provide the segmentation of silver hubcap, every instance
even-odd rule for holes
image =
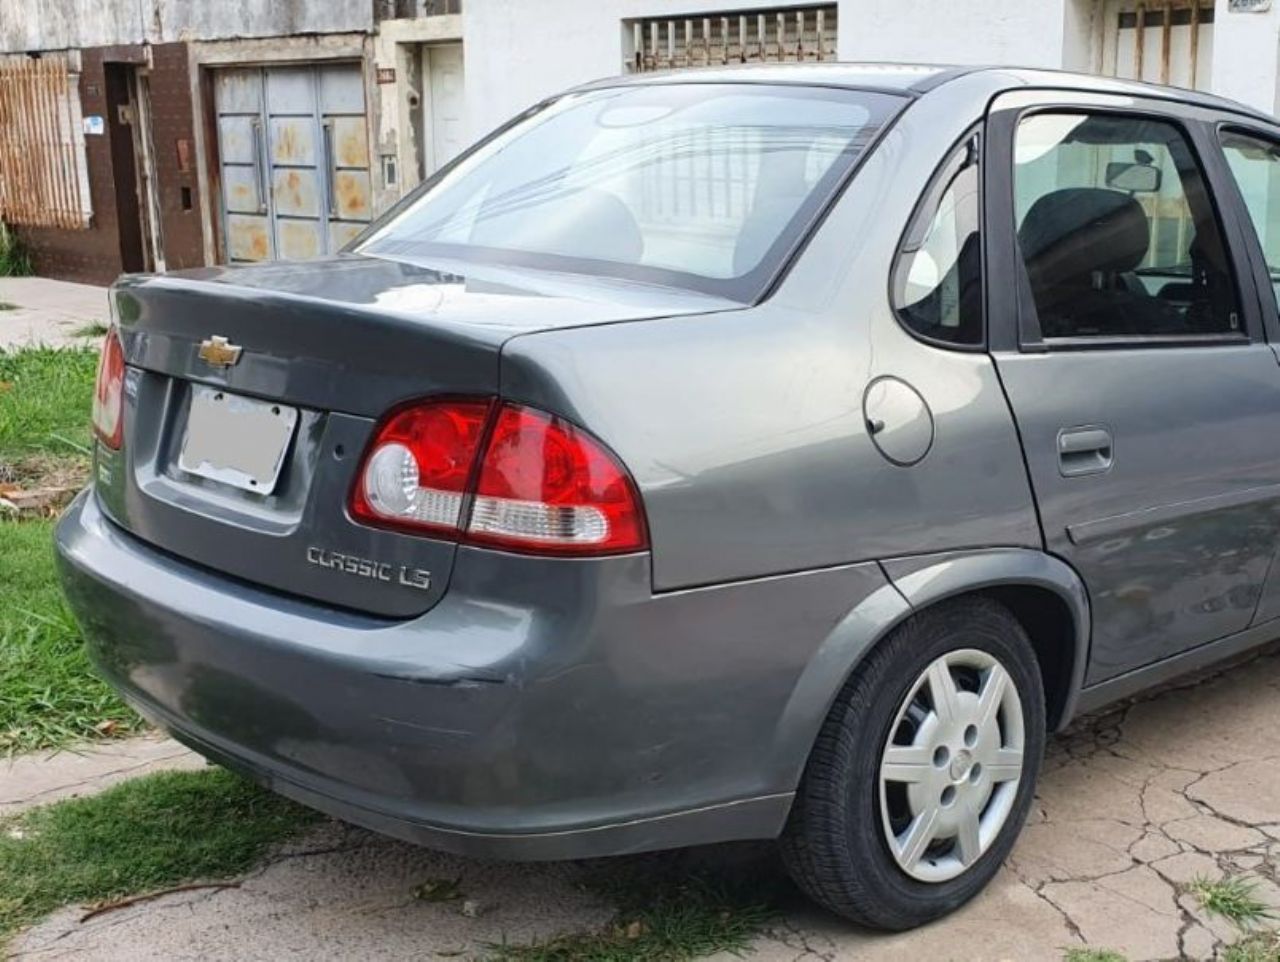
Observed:
[[[942,882],[959,876],[984,854],[999,834],[1012,809],[1021,777],[1025,739],[1023,711],[1015,684],[998,660],[986,652],[967,649],[948,653],[931,664],[915,682],[900,707],[882,755],[879,784],[883,831],[896,862],[909,875],[924,882]]]

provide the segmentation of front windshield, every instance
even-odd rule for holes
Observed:
[[[683,83],[606,88],[564,96],[475,149],[376,229],[356,249],[365,254],[423,262],[433,258],[523,266],[684,287],[745,301],[756,298],[797,235],[827,201],[851,165],[904,100],[891,94],[785,85]]]

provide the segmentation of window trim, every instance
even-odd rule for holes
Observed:
[[[1263,330],[1269,343],[1280,343],[1280,300],[1277,296],[1268,270],[1265,250],[1254,226],[1247,202],[1227,159],[1223,136],[1231,133],[1273,144],[1280,149],[1280,131],[1266,129],[1233,119],[1219,119],[1213,126],[1212,140],[1216,149],[1214,158],[1222,163],[1222,175],[1229,200],[1236,212],[1236,218],[1241,227],[1240,241],[1247,254]]]
[[[1014,284],[989,288],[988,317],[1012,319],[988,331],[993,350],[1010,350],[1028,353],[1100,350],[1165,349],[1194,346],[1237,346],[1260,341],[1263,327],[1252,263],[1239,246],[1239,209],[1223,192],[1221,164],[1226,165],[1219,147],[1215,153],[1206,128],[1220,120],[1220,113],[1186,102],[1082,91],[1045,88],[1002,95],[1018,102],[1002,106],[998,95],[988,107],[988,154],[999,159],[986,165],[985,246],[987,265],[1000,264],[1010,269]],[[1014,194],[1014,151],[1018,124],[1026,117],[1046,113],[1069,113],[1123,117],[1166,123],[1176,128],[1185,140],[1201,172],[1224,245],[1235,288],[1241,327],[1240,333],[1211,333],[1183,335],[1137,335],[1097,338],[1047,338],[1042,335],[1025,266],[1018,246]],[[1028,103],[1028,97],[1044,97]]]
[[[948,147],[916,203],[898,240],[889,276],[888,296],[891,311],[901,328],[911,337],[923,343],[946,350],[971,353],[985,353],[988,349],[988,324],[985,245],[986,211],[985,196],[986,184],[984,175],[986,148],[984,141],[984,124],[978,121]],[[899,305],[900,279],[909,257],[907,250],[909,240],[926,218],[934,215],[945,191],[964,167],[962,154],[972,142],[976,142],[978,187],[979,277],[981,338],[975,343],[963,343],[932,337],[917,330],[906,320]],[[911,254],[920,250],[918,244]],[[952,169],[957,158],[961,161]]]

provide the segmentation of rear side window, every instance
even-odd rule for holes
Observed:
[[[1280,301],[1280,145],[1241,133],[1228,131],[1222,135],[1222,145],[1230,168],[1242,194],[1265,258],[1272,285]]]
[[[1076,113],[1047,113],[1030,116],[1019,124],[1015,149],[1015,195],[1019,245],[1044,338],[1162,337],[1228,335],[1239,332],[1238,302],[1227,251],[1202,171],[1184,135],[1175,124],[1152,118]]]
[[[946,160],[908,229],[894,274],[894,307],[903,323],[913,332],[929,340],[958,345],[977,345],[983,342],[983,314],[979,223],[980,215],[978,140],[976,135]]]

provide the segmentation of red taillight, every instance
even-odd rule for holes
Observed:
[[[365,458],[352,496],[351,512],[357,519],[410,531],[425,529],[454,532],[462,541],[534,553],[593,555],[629,552],[646,548],[647,539],[641,503],[632,480],[617,459],[585,431],[559,419],[528,407],[471,400],[425,402],[392,414],[379,428]]]
[[[430,401],[394,412],[381,426],[365,458],[351,502],[351,513],[361,520],[410,529],[456,531],[460,525],[464,499],[491,405],[488,401]]]
[[[573,425],[532,409],[505,404],[499,411],[483,460],[467,530],[469,540],[511,548],[569,554],[594,554],[632,551],[646,546],[645,528],[638,495],[625,469],[601,444]]]
[[[125,365],[123,349],[116,329],[112,326],[105,338],[99,359],[92,412],[92,421],[95,433],[102,443],[112,449],[119,449],[122,441],[123,427],[123,402]]]

